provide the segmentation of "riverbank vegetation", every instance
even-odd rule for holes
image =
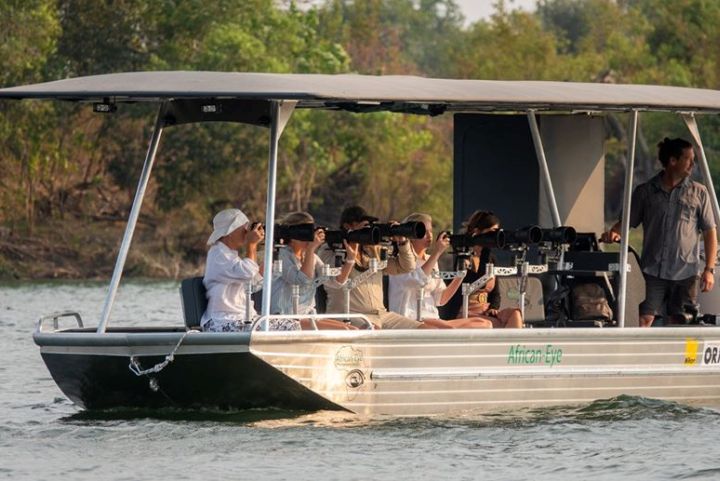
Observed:
[[[454,0],[330,0],[311,4],[265,0],[121,0],[0,0],[0,86],[9,86],[93,74],[145,70],[196,70],[318,73],[405,74],[453,78],[558,80],[593,82],[648,83],[720,89],[720,4],[699,0],[540,0],[535,12],[512,11],[512,2],[496,1],[493,17],[467,25]],[[28,101],[0,103],[0,278],[104,277],[110,274],[139,174],[155,112],[149,105],[122,105],[113,116],[93,114],[87,106]],[[452,207],[452,142],[450,117],[429,118],[381,113],[360,115],[296,111],[281,141],[278,212],[307,208],[325,225],[335,225],[341,206],[357,201],[383,218],[399,218],[416,209],[431,212],[443,226],[450,223]],[[165,133],[126,270],[128,276],[175,277],[199,271],[213,212],[227,206],[240,206],[252,216],[260,216],[264,208],[267,131],[246,126],[217,124],[174,127]],[[641,181],[656,171],[654,143],[664,136],[687,136],[681,120],[667,115],[643,115],[637,172]],[[625,159],[627,117],[608,118],[607,198],[619,198]],[[702,117],[700,126],[711,165],[720,147],[720,123],[716,117]],[[617,217],[619,205],[608,202],[608,218]]]

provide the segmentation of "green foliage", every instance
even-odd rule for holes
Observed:
[[[58,55],[51,61],[52,77],[71,77],[96,74],[141,70],[145,68],[150,58],[155,40],[155,18],[152,1],[144,0],[128,0],[108,1],[86,0],[58,0],[57,9],[61,24],[62,32],[58,44]]]
[[[492,18],[466,26],[455,0],[326,0],[309,8],[306,2],[263,0],[0,0],[0,85],[8,86],[82,75],[135,70],[203,70],[259,72],[397,74],[463,78],[556,80],[679,85],[719,89],[720,81],[720,2],[704,0],[539,0],[536,13],[510,10],[512,3],[498,0]],[[450,223],[452,186],[452,119],[382,113],[362,114],[296,111],[281,140],[277,211],[308,209],[324,224],[335,225],[341,207],[358,201],[382,217],[402,218],[412,211],[429,211],[440,225]],[[146,150],[155,106],[124,105],[112,116],[93,115],[87,107],[54,103],[2,102],[0,108],[0,222],[14,230],[30,229],[41,219],[76,217],[82,220],[113,221],[126,217]],[[223,206],[241,206],[255,217],[264,211],[268,131],[246,125],[185,125],[166,130],[141,220],[169,240],[162,245],[166,255],[179,250],[187,260],[202,254],[209,216]],[[688,137],[682,122],[675,116],[642,113],[639,172],[653,172],[655,144],[663,135]],[[607,174],[611,190],[621,178],[627,147],[626,118],[609,118]],[[698,120],[713,173],[720,173],[716,158],[720,151],[720,117],[701,116]]]
[[[536,17],[524,12],[508,12],[504,10],[501,3],[491,22],[480,22],[474,25],[468,34],[466,48],[450,51],[455,69],[455,76],[463,78],[498,79],[518,80],[527,79],[543,80],[559,78],[562,59],[558,53],[558,46],[556,38],[552,33],[544,31],[541,24]]]
[[[55,2],[51,0],[2,0],[0,4],[0,85],[7,86],[41,80],[42,72],[48,58],[55,50],[59,33],[60,33],[58,15],[55,6]]]

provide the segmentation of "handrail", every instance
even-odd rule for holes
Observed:
[[[45,321],[52,320],[53,322],[53,329],[58,331],[59,325],[58,319],[62,317],[73,317],[75,318],[79,328],[84,328],[84,325],[81,316],[78,312],[74,311],[60,311],[39,318],[36,325],[36,332],[42,331]]]
[[[339,314],[277,314],[273,315],[261,316],[255,319],[250,329],[253,332],[266,321],[277,319],[290,319],[295,320],[310,319],[315,330],[319,330],[314,320],[321,319],[337,319]],[[366,322],[369,330],[374,330],[374,326],[365,314],[341,314],[342,317],[348,319],[359,319]]]

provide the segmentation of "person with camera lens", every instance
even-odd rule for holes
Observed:
[[[410,272],[415,269],[415,259],[408,241],[405,237],[396,236],[391,239],[397,244],[397,254],[388,258],[386,268],[373,274],[367,281],[360,284],[349,292],[350,312],[366,315],[376,328],[389,329],[442,328],[453,328],[442,321],[432,320],[420,322],[387,310],[383,302],[383,286],[382,279],[383,273],[394,275]],[[357,249],[358,254],[354,260],[350,259],[344,261],[353,267],[348,279],[352,280],[369,269],[370,259],[380,260],[382,256],[380,245],[364,245],[357,242],[349,242],[348,245],[353,249]],[[340,226],[345,232],[366,228],[372,223],[378,221],[377,217],[371,216],[360,206],[350,206],[341,213]],[[343,289],[327,286],[327,313],[345,313]],[[335,255],[334,249],[326,248],[319,254],[326,263],[334,263]]]
[[[422,222],[425,227],[425,234],[422,238],[410,240],[412,251],[416,259],[416,269],[410,272],[389,277],[389,304],[390,310],[409,318],[417,319],[417,300],[419,289],[423,287],[424,296],[421,302],[421,319],[435,319],[439,321],[440,317],[437,307],[445,305],[452,297],[463,281],[463,277],[455,277],[447,287],[441,278],[432,276],[437,270],[438,260],[450,245],[450,235],[446,232],[441,232],[433,245],[432,219],[430,215],[419,213],[413,213],[402,222]],[[463,318],[446,321],[452,326],[458,328],[493,328],[491,320],[479,318]],[[432,254],[428,254],[427,249],[433,246]]]
[[[496,279],[492,278],[485,286],[472,294],[468,301],[468,317],[478,317],[490,320],[495,328],[523,328],[523,322],[521,311],[516,308],[510,308],[500,309],[501,295]],[[484,275],[488,263],[495,263],[495,259],[491,255],[490,248],[474,245],[466,266],[467,273],[464,282],[472,283]],[[475,236],[497,231],[500,229],[500,220],[493,212],[477,210],[469,218],[466,224],[466,233]],[[462,292],[456,292],[449,304],[453,310],[459,314],[462,308]]]
[[[299,286],[298,314],[316,314],[315,297],[316,289],[314,281],[316,277],[321,276],[325,265],[316,252],[325,241],[324,229],[315,227],[313,218],[308,212],[294,212],[284,217],[279,226],[279,231],[285,231],[284,244],[279,250],[278,257],[282,262],[282,274],[278,279],[273,280],[271,298],[271,314],[293,314],[292,290],[295,285]],[[324,285],[339,288],[347,281],[358,250],[345,242],[346,258],[350,261],[343,265],[339,275],[326,281]],[[352,326],[336,320],[320,319],[315,321],[319,329],[356,329]],[[302,329],[312,329],[310,321],[301,320]],[[311,229],[298,229],[298,227],[308,227]]]
[[[207,308],[201,319],[202,331],[217,332],[230,332],[247,330],[251,325],[244,322],[248,319],[246,309],[246,287],[249,282],[260,283],[263,277],[257,262],[257,246],[264,238],[264,231],[261,223],[251,227],[247,217],[240,209],[224,209],[213,218],[214,229],[207,242],[210,247],[208,253],[203,281],[208,302]],[[244,247],[245,258],[240,257],[238,250]],[[256,312],[251,308],[250,319],[256,316]]]

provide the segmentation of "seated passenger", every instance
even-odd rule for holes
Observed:
[[[378,271],[365,282],[352,289],[349,293],[350,304],[349,309],[350,313],[365,314],[376,328],[393,329],[436,328],[453,328],[443,321],[431,320],[420,322],[386,310],[383,303],[382,271]],[[415,269],[415,261],[408,240],[403,237],[397,237],[398,255],[388,258],[385,273],[392,275],[406,273]],[[356,250],[358,254],[355,260],[345,260],[353,267],[349,275],[351,281],[368,270],[370,258],[380,259],[380,247],[373,245],[360,245],[356,243],[350,243],[351,249]],[[345,230],[353,230],[366,227],[372,222],[377,221],[376,217],[369,216],[363,208],[358,206],[353,206],[345,209],[341,214],[340,227]],[[328,298],[327,311],[333,313],[344,313],[345,309],[343,288],[336,288],[328,285],[326,289]],[[335,255],[332,249],[327,248],[321,251],[320,257],[327,263],[333,263]]]
[[[495,277],[482,288],[471,295],[469,299],[468,317],[478,317],[490,320],[495,328],[523,328],[523,320],[520,310],[516,308],[499,309],[501,301],[501,295]],[[490,256],[490,249],[475,245],[467,266],[467,274],[464,281],[471,283],[483,276],[485,272],[487,263],[496,261]],[[492,212],[480,211],[478,210],[471,215],[467,223],[466,232],[475,235],[495,231],[500,228],[500,221]],[[458,291],[453,297],[453,306],[456,312],[461,316],[462,302],[462,294]]]
[[[323,229],[316,229],[314,233],[314,239],[310,241],[294,239],[285,239],[286,244],[279,249],[278,257],[282,264],[282,274],[272,282],[271,306],[271,314],[293,314],[292,290],[294,285],[299,286],[299,302],[297,314],[316,314],[315,301],[316,286],[314,280],[322,274],[324,263],[316,253],[317,249],[325,242],[325,235]],[[345,243],[347,261],[343,266],[339,275],[324,282],[326,286],[341,288],[348,278],[358,251]],[[315,223],[313,218],[308,212],[295,212],[286,216],[280,224],[287,227]],[[319,329],[355,329],[355,327],[336,320],[326,319],[315,320]],[[303,329],[312,329],[312,323],[308,320],[301,320]]]
[[[257,246],[264,238],[263,227],[259,224],[250,230],[248,217],[238,209],[227,209],[218,213],[213,220],[214,229],[206,244],[211,246],[208,252],[203,283],[207,291],[208,306],[201,319],[202,331],[217,332],[228,332],[249,330],[252,325],[246,321],[255,317],[256,313],[251,304],[249,316],[246,310],[246,286],[248,282],[260,283],[262,278],[257,261]],[[239,257],[238,250],[244,246],[245,258]]]
[[[431,246],[433,237],[432,218],[428,214],[414,213],[407,217],[403,222],[423,222],[426,229],[426,236],[421,239],[411,239],[410,243],[416,260],[416,269],[408,273],[396,275],[389,277],[389,306],[391,311],[413,319],[417,319],[417,299],[419,288],[424,286],[424,295],[422,302],[421,319],[439,319],[439,313],[436,306],[445,305],[450,299],[463,281],[463,277],[455,277],[447,287],[441,278],[432,277],[433,273],[438,271],[437,264],[440,257],[450,244],[448,233],[441,233],[434,245],[432,255],[427,254],[427,249]],[[493,328],[491,320],[479,318],[469,318],[467,319],[455,319],[448,322],[455,327],[472,328]]]

